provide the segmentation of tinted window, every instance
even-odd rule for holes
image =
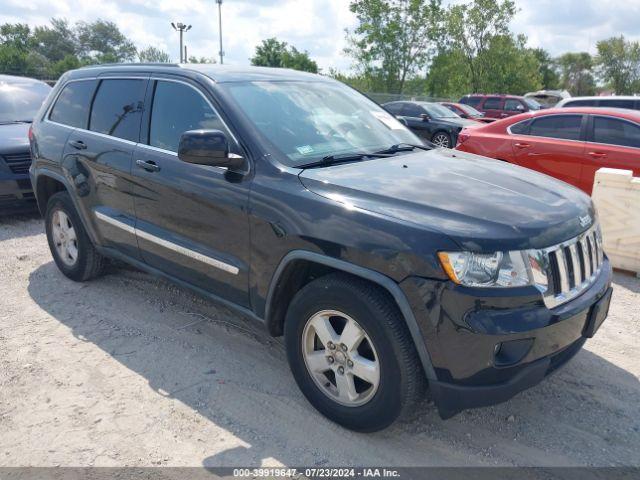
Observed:
[[[515,124],[510,127],[510,132],[513,134],[527,134],[530,122],[530,120],[525,120],[527,121],[520,122]]]
[[[482,97],[474,96],[470,96],[472,97],[463,97],[460,101],[459,103],[470,105],[474,107],[478,107],[481,103]]]
[[[404,106],[402,115],[410,117],[419,117],[423,114],[426,113],[424,109],[420,106],[412,103],[405,103]]]
[[[88,120],[90,104],[92,99],[96,83],[95,79],[88,81],[83,81],[71,82],[64,87],[55,104],[52,110],[49,118],[53,121],[74,127],[86,129]]]
[[[490,97],[485,100],[484,106],[483,104],[483,109],[500,109],[502,100],[500,98],[494,97]]]
[[[388,104],[384,105],[384,108],[389,112],[394,115],[401,115],[402,105],[401,103],[391,103],[393,104]]]
[[[548,137],[561,139],[580,140],[580,134],[582,119],[582,115],[554,115],[536,118],[531,125],[529,134],[535,136]]]
[[[617,119],[608,117],[594,117],[594,142],[601,143],[640,148],[640,127],[627,121]]]
[[[151,116],[149,139],[150,145],[177,153],[180,137],[185,131],[201,129],[215,129],[227,132],[219,117],[210,106],[203,96],[191,87],[180,83],[159,81],[156,86]]]
[[[588,100],[589,99],[585,99],[581,100],[576,100],[568,102],[563,105],[565,107],[579,107],[596,106],[596,102],[598,102],[594,99]]]
[[[21,121],[32,121],[51,89],[48,85],[39,82],[27,83],[5,83],[0,80],[0,123],[4,122]]]
[[[606,99],[604,100],[600,100],[599,107],[621,108],[630,109],[634,109],[634,100],[614,99]]]
[[[140,122],[147,79],[143,80],[103,80],[100,84],[92,106],[89,130],[137,142],[139,137]]]
[[[508,99],[506,100],[505,101],[504,110],[513,111],[524,111],[524,107],[520,101],[518,100],[512,99]],[[487,108],[486,105],[485,108]]]

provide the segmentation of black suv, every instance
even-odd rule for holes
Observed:
[[[604,253],[593,205],[585,194],[549,177],[501,162],[450,150],[429,148],[385,110],[352,89],[330,78],[281,69],[239,68],[204,65],[125,65],[84,68],[64,75],[33,123],[31,176],[55,263],[66,276],[79,282],[98,276],[106,258],[120,259],[188,287],[264,323],[271,336],[284,335],[290,368],[302,392],[319,411],[346,427],[362,431],[380,430],[413,407],[428,386],[443,419],[467,408],[503,401],[543,379],[575,354],[605,318],[610,298],[611,268]]]

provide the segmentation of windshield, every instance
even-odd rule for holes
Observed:
[[[51,89],[49,86],[43,83],[8,83],[0,82],[0,123],[23,121],[31,122]]]
[[[264,82],[221,83],[248,119],[272,146],[287,157],[289,166],[297,166],[321,159],[326,156],[357,152],[373,153],[396,144],[406,143],[423,144],[420,140],[395,118],[369,99],[348,87],[336,82]]]
[[[422,103],[420,104],[432,118],[459,118],[458,114],[439,104],[431,103]]]
[[[539,110],[541,109],[541,105],[535,100],[531,98],[524,98],[525,103],[527,103],[527,104],[531,110]]]

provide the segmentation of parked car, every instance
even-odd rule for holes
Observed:
[[[486,118],[484,113],[480,112],[473,107],[472,106],[459,103],[449,102],[440,102],[440,104],[452,111],[462,118],[473,120],[483,123],[491,123],[497,119],[491,118]]]
[[[478,123],[471,120],[463,119],[455,113],[439,104],[428,102],[404,101],[396,101],[383,104],[385,109],[400,119],[415,133],[423,139],[429,141],[438,147],[453,148],[456,143],[458,133],[466,126],[478,125]]]
[[[640,175],[640,112],[620,109],[601,109],[591,108],[550,109],[514,117],[472,130],[464,131],[459,137],[458,150],[495,158],[536,170],[571,184],[590,194],[592,190],[595,174],[599,168],[606,167],[633,170],[635,175]]]
[[[530,92],[525,94],[524,97],[533,99],[540,104],[542,108],[553,108],[560,101],[571,97],[570,93],[566,90],[538,90],[540,91]]]
[[[31,162],[28,134],[30,123],[51,89],[47,84],[34,79],[5,75],[0,75],[0,215],[20,211],[35,210],[36,204],[28,173]]]
[[[589,197],[555,179],[521,168],[451,150],[429,148],[395,118],[366,97],[330,78],[291,70],[207,65],[128,65],[85,68],[64,74],[34,121],[31,142],[34,163],[31,174],[54,262],[65,276],[79,282],[99,276],[107,258],[120,259],[189,288],[261,322],[272,336],[283,336],[289,364],[300,389],[314,407],[337,423],[359,431],[379,430],[413,409],[428,386],[443,419],[467,408],[500,402],[535,384],[569,360],[604,321],[610,299],[611,267],[604,252],[596,213]]]
[[[616,108],[622,108],[627,109],[640,110],[640,97],[628,96],[593,96],[591,97],[573,97],[564,99],[557,103],[556,108],[579,107],[593,107]]]
[[[498,119],[505,118],[522,113],[530,111],[536,111],[541,109],[540,104],[533,99],[511,95],[483,94],[473,94],[464,96],[460,99],[459,103],[472,106],[477,110],[484,113],[487,118],[494,118]]]

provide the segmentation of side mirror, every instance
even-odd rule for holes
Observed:
[[[524,106],[522,105],[517,105],[516,108],[516,110],[520,112],[524,112],[525,110]]]
[[[203,165],[223,167],[236,171],[245,169],[245,161],[243,157],[229,153],[229,145],[226,136],[222,131],[216,130],[191,130],[183,133],[180,138],[178,152],[178,158],[184,162]]]
[[[420,115],[420,117],[424,122],[428,122],[431,118],[428,113],[424,113]]]

